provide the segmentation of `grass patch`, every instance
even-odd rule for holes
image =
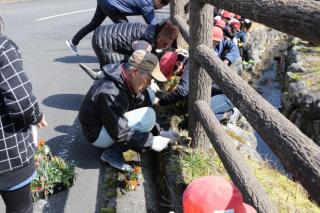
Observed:
[[[276,170],[270,167],[267,163],[254,162],[248,160],[248,162],[251,167],[254,174],[257,178],[272,200],[281,213],[292,212],[319,213],[320,209],[317,205],[309,200],[306,192],[301,185],[291,180]]]
[[[100,213],[116,213],[116,210],[112,208],[101,208]]]
[[[299,73],[292,73],[292,75],[291,76],[294,81],[298,81],[302,79],[301,74]]]
[[[280,213],[292,212],[307,213],[320,213],[320,208],[314,203],[309,200],[306,191],[301,186],[301,185],[291,180],[278,171],[272,168],[266,163],[256,162],[246,159],[246,162],[269,196],[278,209]],[[181,179],[182,177],[181,183],[189,183],[196,178],[209,175],[216,175],[223,176],[229,179],[228,175],[216,153],[212,150],[205,152],[201,152],[200,150],[176,146],[176,155],[172,155],[170,165],[173,170],[177,169],[179,167],[182,172]]]
[[[248,144],[248,142],[244,140],[244,138],[236,134],[234,131],[227,129],[226,131],[229,136],[239,142],[243,144]]]

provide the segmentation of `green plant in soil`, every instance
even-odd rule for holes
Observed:
[[[37,175],[34,179],[31,184],[31,188],[34,200],[41,198],[47,198],[48,195],[52,194],[56,191],[61,191],[59,190],[70,188],[74,181],[75,177],[74,166],[66,162],[62,159],[60,157],[54,156],[50,153],[49,147],[45,144],[44,140],[40,140],[38,144],[36,153],[34,158],[35,160]]]

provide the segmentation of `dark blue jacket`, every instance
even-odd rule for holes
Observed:
[[[111,11],[125,15],[142,15],[145,20],[147,24],[151,24],[155,25],[157,23],[157,19],[155,15],[154,6],[153,0],[100,0],[104,7],[107,8]]]
[[[237,39],[241,41],[240,42],[244,43],[245,45],[246,43],[247,37],[247,33],[243,31],[241,31],[237,33],[236,36]]]
[[[229,65],[235,62],[238,57],[240,57],[240,54],[238,46],[231,40],[224,39],[216,46],[215,51],[216,52],[218,57],[219,57],[223,60],[227,59],[229,61]]]
[[[187,98],[189,91],[189,63],[188,61],[184,68],[184,71],[177,87],[174,91],[160,98],[159,104],[162,106],[168,105],[176,103],[176,102],[184,99]],[[215,49],[216,55],[222,59],[222,60],[226,59],[230,60],[229,61],[231,65],[240,55],[238,47],[230,40],[223,39],[217,46]],[[212,86],[211,96],[217,95],[222,93],[221,89],[214,82],[213,81]]]

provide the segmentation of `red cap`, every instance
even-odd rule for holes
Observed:
[[[220,211],[222,212],[227,210],[231,211],[235,213],[256,213],[256,210],[251,206],[243,202],[243,198],[241,193],[238,188],[228,181],[221,177],[215,176],[206,176],[197,179],[191,182],[186,189],[183,194],[183,205],[184,213],[213,213],[216,211]]]
[[[226,22],[220,19],[216,19],[218,20],[215,20],[215,22],[214,26],[222,28],[222,29],[225,28],[226,23],[224,23]]]
[[[233,19],[233,20],[229,22],[229,24],[230,26],[235,28],[236,30],[240,30],[240,25],[241,25],[239,21],[235,19]]]
[[[239,15],[235,15],[235,18],[239,20],[241,19],[241,16]]]
[[[163,74],[164,74],[167,79],[169,79],[173,73],[174,70],[173,70],[176,63],[177,57],[178,54],[175,52],[171,52],[171,51],[166,53],[161,57],[160,62],[160,69]]]
[[[230,12],[229,15],[230,13],[231,18],[234,18],[235,17],[235,13]]]
[[[224,12],[223,10],[223,14],[222,12],[221,17],[229,19],[233,18],[232,17],[230,12],[229,14],[229,12],[225,10]]]
[[[212,40],[216,41],[220,41],[219,42],[223,39],[223,31],[220,27],[214,26],[212,30]]]

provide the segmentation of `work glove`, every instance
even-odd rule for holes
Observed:
[[[172,130],[167,130],[169,131],[161,131],[159,135],[164,137],[174,139],[172,140],[177,140],[180,136],[178,133]]]
[[[150,85],[148,88],[149,88],[155,92],[160,91],[160,89],[158,85],[154,80],[153,78]]]
[[[169,143],[174,143],[175,141],[174,139],[160,136],[154,136],[152,139],[151,145],[151,149],[155,151],[159,152],[166,148],[167,148]]]

